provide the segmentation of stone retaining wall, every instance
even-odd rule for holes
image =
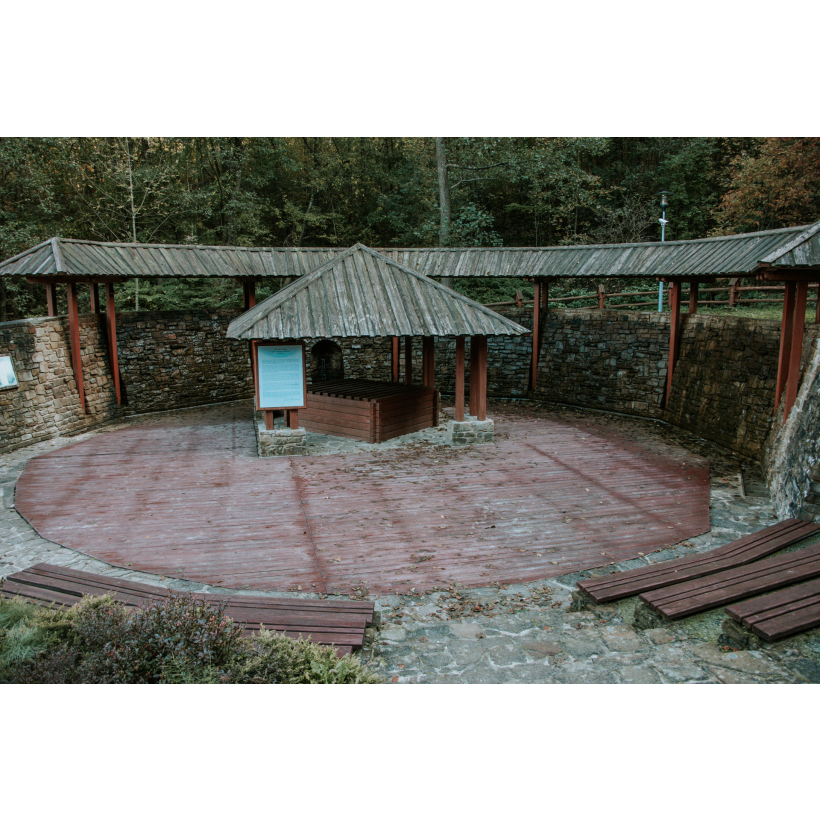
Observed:
[[[820,334],[815,326],[810,328],[811,334],[804,340],[803,378],[796,402],[787,421],[783,421],[783,400],[775,416],[773,427],[763,453],[763,466],[778,518],[798,517],[810,520],[820,520],[820,496],[818,484],[820,480]]]
[[[92,314],[79,317],[81,350],[87,413],[82,412],[71,362],[68,317],[28,319],[0,324],[0,355],[11,355],[19,386],[0,389],[0,452],[7,452],[16,448],[62,435],[74,435],[120,417],[107,358],[107,347],[101,317]]]
[[[759,460],[767,437],[771,429],[780,339],[780,322],[773,320],[753,320],[697,315],[684,317],[680,357],[675,369],[670,400],[663,417],[665,421],[688,430],[748,457]]]

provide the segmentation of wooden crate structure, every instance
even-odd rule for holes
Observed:
[[[352,438],[372,443],[379,443],[402,435],[438,425],[439,395],[435,388],[395,383],[384,383],[360,379],[344,379],[308,385],[307,402],[305,409],[300,411],[299,421],[307,431]]]

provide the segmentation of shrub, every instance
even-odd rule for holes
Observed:
[[[263,631],[253,638],[241,638],[241,628],[224,614],[224,604],[215,607],[186,595],[171,594],[167,599],[140,609],[130,609],[116,602],[111,595],[85,598],[73,608],[53,611],[19,600],[0,600],[0,679],[10,682],[33,683],[378,683],[382,679],[362,667],[357,659],[349,656],[339,659],[332,648]]]
[[[313,684],[320,683],[343,684],[365,684],[382,683],[381,678],[363,667],[357,658],[350,656],[338,658],[333,648],[312,643],[304,639],[294,640],[281,634],[261,630],[256,637],[246,639],[251,650],[241,664],[236,665],[229,674],[232,683],[252,683]]]

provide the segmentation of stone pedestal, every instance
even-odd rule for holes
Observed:
[[[465,420],[461,422],[457,421],[450,421],[448,425],[448,435],[449,443],[454,446],[462,446],[476,444],[488,444],[494,442],[494,421],[489,419],[478,421],[475,416],[465,415]]]
[[[258,451],[258,455],[263,457],[270,456],[290,456],[307,455],[306,429],[302,427],[292,429],[285,427],[277,427],[272,430],[267,430],[263,421],[257,421],[255,425]]]

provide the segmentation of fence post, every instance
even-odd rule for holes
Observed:
[[[735,277],[735,278],[730,279],[729,288],[729,308],[735,307],[738,297],[739,278]]]
[[[598,301],[598,309],[602,310],[604,309],[605,289],[605,284],[598,284],[598,291],[597,295]]]

